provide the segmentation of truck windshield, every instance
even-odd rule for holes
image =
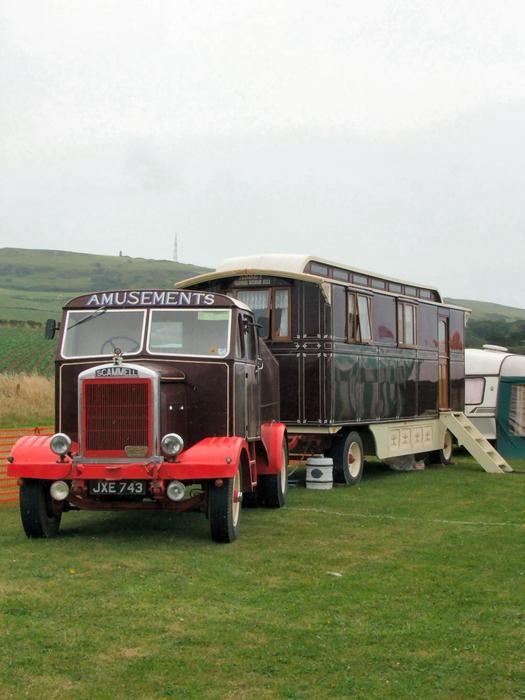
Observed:
[[[153,310],[151,316],[151,322],[148,343],[148,350],[152,353],[159,354],[210,357],[224,357],[229,353],[230,339],[231,311],[227,309],[176,309],[172,310]]]
[[[67,315],[64,338],[62,348],[62,355],[67,358],[112,355],[117,347],[125,355],[136,354],[141,350],[145,317],[145,310],[106,310],[100,313],[93,313],[93,309],[88,311],[69,311]]]

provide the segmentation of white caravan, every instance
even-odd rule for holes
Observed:
[[[507,457],[525,458],[525,355],[512,354],[504,347],[493,345],[484,345],[482,349],[465,349],[465,414],[484,436],[489,440],[496,442],[499,453]]]

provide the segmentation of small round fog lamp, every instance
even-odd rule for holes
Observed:
[[[59,501],[63,501],[68,497],[69,493],[69,488],[68,484],[64,481],[60,481],[52,482],[50,489],[50,494],[54,500]]]
[[[185,494],[185,485],[181,482],[177,480],[172,480],[169,484],[167,488],[166,493],[169,499],[176,502],[180,501],[184,498]]]
[[[71,447],[71,439],[66,434],[62,433],[58,433],[53,435],[50,441],[50,448],[56,455],[62,456],[68,453]]]
[[[169,456],[174,456],[178,454],[182,451],[184,446],[184,442],[181,436],[175,433],[168,433],[162,438],[161,443],[161,448],[164,453]]]

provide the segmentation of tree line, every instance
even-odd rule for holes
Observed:
[[[466,347],[475,348],[480,348],[485,344],[491,344],[503,346],[516,353],[525,354],[525,320],[506,321],[504,320],[480,320],[470,319],[466,329]]]

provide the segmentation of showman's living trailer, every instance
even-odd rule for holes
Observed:
[[[464,330],[467,310],[444,303],[437,289],[367,272],[322,259],[299,255],[263,255],[225,260],[214,272],[183,281],[179,286],[227,294],[253,309],[261,334],[279,365],[281,400],[281,419],[286,423],[291,446],[305,452],[323,452],[334,458],[334,479],[351,484],[361,479],[365,452],[386,460],[412,454],[432,453],[448,463],[452,455],[452,436],[440,417],[440,411],[462,412],[464,407]]]
[[[499,453],[506,457],[525,458],[525,356],[508,352],[507,348],[493,345],[484,345],[482,349],[465,349],[465,414],[485,437],[496,444]]]

